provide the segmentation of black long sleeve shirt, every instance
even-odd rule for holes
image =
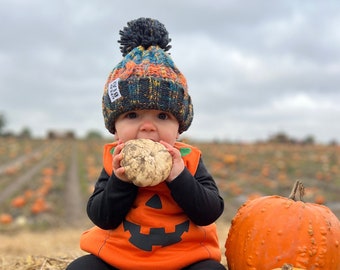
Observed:
[[[197,170],[193,177],[186,167],[179,176],[167,184],[176,203],[180,206],[191,221],[198,225],[203,226],[213,223],[223,213],[224,207],[224,203],[223,199],[220,195],[215,182],[207,170],[201,159],[200,160]],[[103,229],[114,229],[122,223],[133,204],[138,192],[139,187],[133,184],[122,181],[113,174],[110,177],[103,168],[95,187],[94,193],[89,199],[87,206],[87,212],[89,217],[95,225]]]

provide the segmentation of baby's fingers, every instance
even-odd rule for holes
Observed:
[[[120,143],[114,148],[113,155],[114,156],[120,154],[120,153],[124,146],[124,143]]]

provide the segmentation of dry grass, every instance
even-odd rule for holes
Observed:
[[[23,231],[7,234],[0,234],[0,269],[3,270],[40,270],[65,269],[67,264],[75,258],[83,254],[84,254],[79,248],[79,238],[81,231],[80,229],[62,229],[57,230],[50,230],[42,232]]]
[[[64,270],[68,264],[71,260],[70,258],[52,258],[41,256],[28,256],[26,257],[3,259],[1,261],[0,269],[7,269],[28,270]]]
[[[84,254],[86,254],[79,249],[79,238],[83,229],[53,229],[40,232],[34,232],[26,230],[15,232],[5,233],[0,233],[0,270],[58,270],[65,269],[68,264],[75,258]],[[224,244],[229,228],[229,224],[219,220],[217,223],[222,255],[222,261],[225,265],[224,248]]]

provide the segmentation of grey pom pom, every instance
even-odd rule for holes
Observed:
[[[121,44],[120,49],[123,55],[123,56],[127,55],[130,51],[139,46],[142,46],[146,49],[151,46],[155,46],[157,45],[165,51],[167,51],[172,47],[169,44],[171,40],[168,35],[168,33],[164,25],[158,21],[154,19],[148,18],[138,18],[140,19],[133,20],[127,23],[127,26],[122,29],[119,33],[121,36],[120,40],[117,42]]]

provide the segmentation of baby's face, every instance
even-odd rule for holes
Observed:
[[[179,124],[176,118],[170,113],[158,110],[138,110],[125,113],[119,116],[115,123],[115,131],[116,129],[115,137],[117,140],[121,140],[125,142],[132,139],[140,139],[138,138],[149,139],[159,142],[161,140],[173,145],[176,141],[179,135],[178,131],[179,129]]]

